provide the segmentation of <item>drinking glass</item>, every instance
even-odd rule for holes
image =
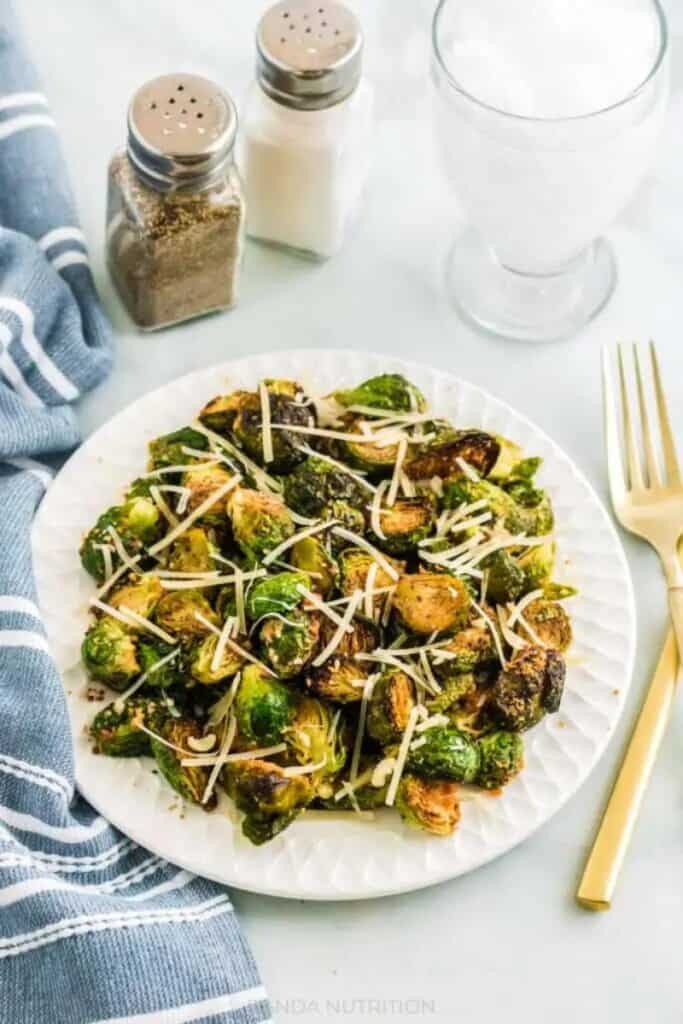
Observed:
[[[652,161],[665,112],[668,93],[667,25],[659,0],[644,0],[652,17],[655,58],[645,78],[615,102],[576,116],[536,116],[500,108],[463,87],[461,54],[472,53],[472,40],[466,39],[468,7],[480,32],[483,17],[495,15],[496,0],[440,0],[434,16],[432,73],[434,83],[435,129],[444,167],[466,225],[457,238],[447,260],[446,285],[456,306],[467,319],[500,336],[529,341],[555,340],[575,333],[603,308],[616,286],[616,264],[610,244],[601,236],[626,205]],[[614,24],[614,46],[619,47],[619,24]],[[534,25],[531,18],[527,29],[533,42]]]

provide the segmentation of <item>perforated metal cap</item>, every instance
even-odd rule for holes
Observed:
[[[359,81],[361,72],[363,39],[359,22],[351,11],[340,4],[317,0],[284,0],[268,10],[261,20],[257,30],[257,75],[260,85],[271,98],[288,107],[305,110],[326,108],[340,102],[353,92]]]
[[[158,76],[141,87],[132,98],[128,113],[128,155],[144,182],[161,192],[182,188],[206,187],[217,179],[231,160],[237,129],[237,113],[232,99],[212,82],[202,77],[188,74]]]

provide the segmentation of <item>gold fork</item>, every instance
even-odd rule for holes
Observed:
[[[609,909],[620,870],[671,711],[683,644],[683,571],[678,555],[678,545],[683,529],[683,487],[655,347],[650,342],[651,370],[661,443],[661,469],[648,410],[644,369],[638,348],[632,346],[637,395],[637,412],[630,400],[623,346],[618,349],[619,376],[625,458],[621,449],[617,402],[614,391],[609,352],[603,350],[603,393],[609,482],[614,511],[624,527],[648,541],[659,554],[668,585],[673,634],[669,635],[647,694],[577,891],[577,900],[585,907],[596,910]],[[639,420],[644,460],[643,466],[635,423]]]

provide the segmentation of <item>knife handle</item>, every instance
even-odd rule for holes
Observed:
[[[676,689],[679,662],[674,632],[670,630],[608,802],[576,895],[579,904],[590,910],[608,910],[642,802],[670,716]]]

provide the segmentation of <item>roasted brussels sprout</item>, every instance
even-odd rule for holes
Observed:
[[[556,553],[556,544],[550,541],[527,549],[517,560],[525,575],[525,592],[529,592],[541,586],[551,578],[554,569]]]
[[[296,709],[297,696],[287,686],[267,675],[264,669],[257,665],[249,664],[243,671],[241,681],[234,704],[235,712],[240,736],[249,743],[254,743],[261,746],[277,744],[283,740],[285,730],[290,724]]]
[[[336,655],[343,657],[353,657],[357,654],[373,652],[380,644],[380,630],[375,622],[362,616],[358,615],[350,622],[349,631],[344,633],[336,649]],[[321,622],[320,629],[320,645],[323,649],[331,640],[337,629],[336,623],[325,617]]]
[[[247,401],[254,393],[244,390],[239,390],[226,395],[215,397],[204,406],[199,415],[200,422],[210,429],[222,435],[229,435],[231,431],[236,417],[243,402]]]
[[[492,716],[503,728],[518,732],[525,731],[539,722],[546,713],[554,713],[559,709],[564,685],[565,667],[562,656],[556,651],[530,646],[517,652],[505,669],[501,671],[493,687],[490,708]]]
[[[316,613],[307,613],[295,609],[287,613],[285,617],[268,617],[260,627],[259,641],[264,658],[280,678],[291,678],[299,674],[308,664],[315,654],[319,646],[320,618]]]
[[[329,503],[322,512],[322,518],[328,521],[335,520],[336,524],[356,534],[363,534],[366,526],[364,513],[361,507],[357,507],[344,500],[338,499]],[[350,542],[332,532],[330,536],[330,548],[334,557],[338,557],[341,551],[348,547]]]
[[[516,560],[507,550],[499,549],[491,554],[481,561],[479,568],[487,572],[487,600],[494,604],[503,604],[516,601],[524,592],[526,583],[525,573]]]
[[[531,638],[547,647],[563,652],[570,646],[572,639],[571,623],[567,614],[560,604],[545,598],[538,598],[527,605],[517,630],[525,638]],[[532,634],[523,628],[525,622],[531,628]]]
[[[184,640],[203,636],[211,630],[197,616],[201,616],[216,627],[220,624],[216,614],[200,590],[190,589],[168,592],[161,599],[154,610],[154,621],[167,632]]]
[[[164,690],[178,683],[183,677],[183,659],[179,648],[174,648],[153,636],[144,635],[139,638],[137,646],[137,656],[141,673],[147,673],[145,685],[157,689]],[[174,650],[176,651],[175,657],[165,662],[158,668],[155,667]]]
[[[382,374],[367,380],[354,388],[337,390],[333,394],[334,399],[340,404],[346,407],[360,405],[377,409],[400,412],[423,412],[426,407],[425,399],[419,389],[400,374]]]
[[[488,627],[481,622],[467,627],[457,633],[448,644],[439,650],[436,657],[435,672],[439,678],[449,678],[454,675],[471,672],[488,662],[495,660],[497,656],[495,645]]]
[[[253,393],[241,401],[232,425],[232,433],[238,445],[259,465],[264,465],[263,448],[262,409],[260,394]],[[269,400],[271,423],[281,425],[308,426],[315,425],[311,406],[300,404],[287,395],[273,390],[266,385]],[[299,433],[276,429],[272,431],[272,443],[273,459],[268,465],[269,470],[278,473],[285,473],[290,471],[306,457],[300,448],[301,438]]]
[[[477,744],[480,754],[480,766],[475,781],[478,786],[485,789],[498,789],[504,786],[522,770],[524,758],[524,749],[523,742],[518,733],[513,732],[499,731],[484,736],[477,740]]]
[[[335,656],[319,667],[314,668],[307,676],[306,684],[310,691],[320,697],[336,703],[344,704],[358,702],[362,699],[363,689],[367,676],[360,663],[351,657],[345,657]]]
[[[498,457],[494,465],[489,474],[490,480],[496,482],[503,481],[507,479],[523,457],[523,449],[516,443],[500,435],[494,435],[499,447],[499,452]]]
[[[380,523],[384,537],[373,536],[373,542],[384,551],[398,555],[407,554],[415,550],[419,542],[429,536],[434,526],[435,520],[434,502],[427,494],[418,497],[400,499],[390,508],[381,509]]]
[[[385,746],[400,740],[407,725],[412,710],[415,705],[415,694],[413,681],[399,669],[386,669],[374,685],[371,699],[368,707],[366,727],[369,736]]]
[[[545,496],[539,505],[533,508],[525,508],[517,503],[512,496],[500,487],[487,480],[472,481],[464,479],[452,482],[448,482],[444,485],[443,502],[445,508],[457,507],[461,504],[485,499],[495,520],[499,522],[513,534],[525,533],[530,536],[542,536],[551,532],[554,524],[552,509],[549,499]]]
[[[184,465],[195,462],[194,457],[184,452],[182,448],[187,447],[202,451],[208,451],[209,443],[205,435],[191,427],[187,426],[151,441],[149,445],[149,469],[153,470],[170,466]]]
[[[451,726],[434,726],[422,732],[421,737],[427,742],[410,752],[406,764],[407,770],[423,777],[467,783],[474,782],[480,767],[480,752],[475,741],[459,730]]]
[[[90,727],[90,734],[94,742],[94,752],[117,757],[132,757],[151,754],[150,736],[139,728],[140,723],[152,729],[160,729],[164,718],[164,709],[155,701],[139,697],[132,697],[126,701],[115,701],[97,713]]]
[[[104,615],[90,626],[84,638],[81,649],[82,660],[90,677],[118,691],[124,691],[141,671],[137,656],[135,641],[128,628],[113,618]]]
[[[169,718],[159,730],[159,736],[169,744],[173,744],[173,749],[155,738],[151,738],[151,747],[160,773],[174,790],[183,798],[202,807],[207,811],[213,810],[217,802],[216,796],[213,792],[206,802],[202,802],[211,770],[204,767],[182,765],[183,754],[179,751],[187,750],[187,757],[197,756],[188,745],[189,738],[199,739],[202,735],[199,725],[192,721],[180,718]]]
[[[216,668],[212,667],[218,641],[218,637],[212,633],[200,640],[193,647],[189,664],[189,670],[193,679],[199,683],[206,685],[213,685],[233,677],[243,665],[245,660],[240,654],[227,645]]]
[[[398,443],[380,445],[375,442],[364,440],[353,440],[349,439],[338,443],[338,453],[343,460],[355,469],[366,473],[374,478],[378,478],[391,476],[398,452]],[[361,417],[348,416],[343,419],[342,428],[347,434],[362,436],[359,424]]]
[[[360,590],[364,591],[366,587],[368,574],[372,565],[377,564],[371,555],[361,548],[355,547],[349,547],[342,551],[339,557],[340,575],[340,589],[345,596],[351,596],[355,591]],[[392,585],[394,581],[381,566],[377,565],[374,589],[379,590]],[[400,573],[405,571],[406,563],[389,557],[385,559]],[[376,606],[383,603],[384,595],[377,595],[374,600]]]
[[[512,479],[503,485],[505,490],[516,501],[519,506],[530,509],[535,508],[542,504],[545,498],[545,492],[540,488],[536,487],[530,479]]]
[[[290,549],[289,560],[294,569],[310,574],[310,588],[326,598],[338,583],[339,579],[339,568],[337,562],[327,550],[318,536],[309,536],[301,539]]]
[[[429,635],[434,632],[452,632],[464,625],[469,613],[471,599],[465,584],[460,580],[444,574],[428,573],[402,575],[395,590],[393,606],[403,624],[409,631],[422,635]]]
[[[259,845],[273,838],[291,823],[295,818],[311,801],[316,793],[312,778],[306,775],[288,776],[282,766],[269,762],[255,759],[228,764],[223,772],[223,781],[226,789],[240,811],[246,815],[241,826],[243,833],[254,845]]]
[[[216,569],[216,564],[212,557],[213,546],[206,530],[198,526],[186,530],[170,547],[167,566],[169,570],[177,572],[208,572]]]
[[[428,700],[428,707],[431,713],[442,713],[450,711],[464,699],[475,691],[476,687],[475,677],[472,672],[454,672],[445,678],[441,692]]]
[[[499,454],[499,445],[497,440],[489,434],[479,431],[450,431],[449,435],[418,447],[405,462],[404,467],[406,474],[410,479],[417,480],[429,479],[436,476],[446,479],[453,477],[463,477],[462,460],[483,477],[487,476],[495,464]]]
[[[111,592],[108,603],[114,608],[119,609],[124,608],[144,618],[149,618],[163,595],[164,591],[158,578],[154,576],[134,576],[130,577],[129,581]],[[138,627],[132,625],[128,628],[133,632],[139,631]]]
[[[310,589],[310,578],[304,573],[294,571],[290,572],[284,571],[272,576],[267,576],[254,582],[248,593],[245,606],[247,617],[253,622],[267,615],[278,613],[284,615],[302,603],[303,597],[300,588]]]
[[[453,834],[460,819],[460,808],[458,798],[458,787],[455,782],[443,780],[421,778],[407,773],[402,779],[396,797],[396,807],[406,823],[435,835],[447,836]]]
[[[101,546],[106,545],[111,548],[112,567],[116,568],[119,562],[118,556],[113,547],[110,526],[116,530],[124,547],[130,556],[136,556],[163,535],[165,524],[155,503],[149,498],[139,496],[128,499],[124,504],[111,507],[99,517],[95,525],[84,538],[80,550],[81,562],[86,571],[99,583],[105,582],[105,562]]]
[[[336,775],[344,766],[347,756],[343,727],[333,727],[333,716],[329,708],[322,701],[305,696],[298,703],[292,722],[287,731],[286,740],[289,749],[301,764],[320,764],[324,761],[324,767],[320,769],[321,774]]]
[[[284,495],[287,505],[299,514],[309,517],[320,518],[330,502],[338,500],[345,501],[352,507],[360,508],[367,503],[368,492],[350,473],[320,458],[309,456],[289,474],[284,479]]]
[[[222,465],[209,464],[186,471],[182,476],[182,486],[190,491],[186,509],[187,514],[194,512],[197,508],[223,486],[230,482],[234,475]],[[226,519],[225,505],[223,501],[216,501],[201,517],[200,522],[208,526],[220,526],[225,525]]]
[[[288,510],[282,499],[277,496],[243,488],[239,488],[230,493],[227,504],[228,514],[231,521],[234,538],[245,556],[256,563],[269,552],[294,534],[294,525]]]

